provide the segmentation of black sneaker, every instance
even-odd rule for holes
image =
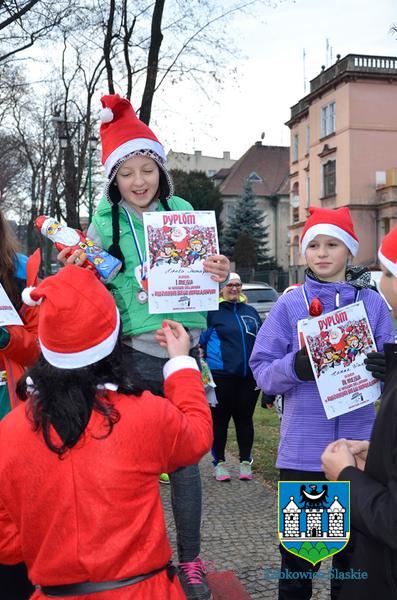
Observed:
[[[213,596],[211,590],[210,590],[205,578],[206,570],[204,565],[201,559],[198,556],[194,561],[190,562],[179,563],[178,568],[178,574],[181,584],[186,596],[187,600],[213,600]]]

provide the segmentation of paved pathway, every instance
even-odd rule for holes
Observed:
[[[265,579],[265,569],[279,569],[279,555],[277,545],[277,494],[257,474],[252,482],[238,481],[238,461],[229,455],[227,458],[233,481],[221,483],[213,480],[210,456],[206,456],[202,461],[201,466],[204,504],[203,508],[202,545],[201,557],[205,560],[212,561],[217,571],[233,570],[254,600],[277,600],[277,581]],[[167,526],[172,545],[175,547],[175,533],[170,501],[169,486],[161,486]],[[326,581],[315,581],[312,600],[330,600]],[[328,559],[322,568],[329,568],[331,563]]]

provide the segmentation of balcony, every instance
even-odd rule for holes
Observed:
[[[397,57],[390,57],[363,55],[349,54],[327,69],[325,69],[316,77],[310,81],[310,93],[295,105],[291,107],[291,117],[288,124],[299,116],[303,115],[309,108],[311,102],[320,90],[324,92],[326,88],[342,80],[354,77],[361,77],[379,79],[397,80]]]
[[[379,77],[379,76],[388,78],[391,76],[397,79],[397,58],[391,57],[385,57],[362,55],[356,55],[350,54],[319,74],[316,78],[312,79],[310,83],[310,93],[314,92],[333,81],[342,75],[364,74]]]

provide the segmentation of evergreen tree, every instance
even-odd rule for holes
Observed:
[[[220,214],[222,210],[222,198],[218,188],[213,183],[211,179],[202,171],[192,171],[188,173],[178,169],[172,169],[170,171],[174,185],[175,195],[179,196],[189,202],[195,210],[215,210],[219,237],[221,234],[221,229]]]
[[[250,180],[245,181],[243,194],[237,203],[234,216],[228,220],[224,228],[221,245],[221,251],[230,259],[236,261],[236,268],[242,267],[251,268],[270,266],[274,263],[274,259],[268,256],[267,242],[268,234],[268,225],[263,225],[267,215],[257,208],[255,198]]]

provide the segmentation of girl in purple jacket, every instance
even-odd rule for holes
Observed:
[[[331,419],[327,419],[317,388],[308,355],[305,349],[300,349],[297,328],[298,321],[309,317],[309,308],[313,301],[322,307],[323,314],[353,303],[359,300],[363,301],[375,340],[378,351],[383,350],[383,344],[394,340],[392,324],[388,308],[380,295],[370,287],[370,274],[365,268],[348,266],[350,259],[357,254],[359,245],[348,208],[334,210],[312,207],[301,237],[301,250],[307,264],[304,284],[280,298],[269,314],[258,335],[250,361],[250,365],[258,386],[267,394],[284,394],[284,410],[281,426],[279,449],[276,466],[280,469],[280,480],[289,481],[324,480],[325,476],[321,466],[321,454],[328,444],[340,438],[364,440],[369,438],[375,418],[374,408],[372,404]],[[279,600],[307,600],[311,598],[312,580],[309,574],[298,579],[279,579]],[[279,547],[282,557],[281,570],[298,572],[317,571],[320,563],[315,566]],[[348,553],[353,545],[351,540],[346,550],[334,555],[334,564],[341,572],[347,568]],[[336,600],[340,586],[339,580],[331,580],[331,599]],[[367,357],[367,368],[371,367],[372,354]]]

